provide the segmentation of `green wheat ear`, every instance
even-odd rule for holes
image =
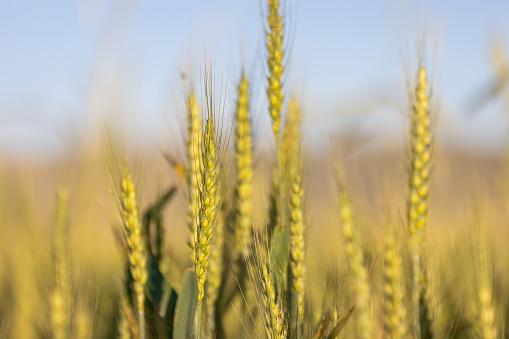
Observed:
[[[122,180],[120,187],[120,196],[124,230],[128,251],[128,256],[129,266],[134,282],[134,291],[136,296],[138,315],[138,322],[140,337],[142,339],[145,337],[145,318],[144,313],[145,295],[144,291],[148,276],[147,269],[147,258],[145,245],[142,234],[142,226],[138,210],[138,206],[134,184],[132,180],[126,163],[124,161],[124,168]]]

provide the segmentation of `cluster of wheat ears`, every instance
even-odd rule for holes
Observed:
[[[111,147],[114,162],[111,171],[115,186],[117,205],[121,213],[121,227],[117,239],[123,254],[124,265],[115,317],[105,325],[116,329],[105,333],[122,338],[221,338],[225,337],[314,338],[356,337],[363,338],[434,338],[465,337],[496,338],[502,336],[503,326],[497,326],[496,306],[494,302],[490,253],[483,221],[479,219],[476,223],[473,245],[474,297],[470,299],[472,314],[459,319],[460,310],[449,310],[430,283],[430,272],[435,268],[428,265],[426,242],[429,202],[434,165],[434,148],[438,109],[424,62],[419,62],[409,93],[408,170],[407,203],[401,228],[396,222],[384,228],[383,246],[379,246],[378,253],[367,253],[363,233],[356,224],[355,207],[347,186],[346,172],[340,157],[332,149],[330,160],[335,177],[339,204],[335,210],[340,222],[336,227],[342,234],[341,250],[346,264],[333,284],[327,279],[324,306],[318,309],[309,296],[306,241],[307,235],[305,168],[301,110],[297,96],[285,100],[285,20],[279,0],[268,0],[266,8],[267,103],[275,144],[275,156],[268,200],[268,221],[265,227],[254,227],[254,166],[252,121],[250,105],[252,89],[249,77],[243,72],[236,86],[236,102],[232,133],[224,127],[221,100],[216,91],[213,70],[205,70],[200,94],[190,85],[186,94],[185,168],[180,168],[181,184],[173,187],[142,213],[139,206],[137,191],[125,157]],[[67,208],[68,192],[62,189],[59,193],[53,252],[55,277],[50,298],[50,332],[45,335],[57,338],[92,338],[90,317],[76,309],[72,290],[80,287],[72,283]],[[165,265],[165,231],[162,211],[177,191],[182,191],[186,201],[185,217],[190,265],[178,282],[168,278],[171,267]],[[226,150],[230,145],[234,150],[234,172],[226,164]],[[232,323],[239,324],[240,331],[231,331]],[[380,286],[372,286],[375,278]],[[382,273],[374,278],[374,271]]]

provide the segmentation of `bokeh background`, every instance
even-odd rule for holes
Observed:
[[[0,143],[3,157],[57,157],[69,140],[83,140],[89,131],[99,128],[105,117],[117,114],[121,117],[123,129],[140,144],[155,146],[170,142],[168,136],[179,132],[176,116],[181,99],[181,72],[192,74],[197,81],[205,59],[215,61],[216,69],[228,78],[231,90],[243,66],[263,87],[265,73],[262,4],[259,0],[225,1],[49,1],[21,0],[0,2],[0,93]],[[442,102],[441,129],[449,147],[463,147],[481,152],[500,152],[507,134],[501,100],[487,100],[486,96],[497,77],[496,53],[507,59],[509,22],[507,16],[509,5],[506,1],[423,1],[388,0],[362,2],[340,1],[294,1],[288,7],[289,55],[288,92],[301,92],[309,123],[310,139],[320,146],[323,132],[362,120],[362,129],[379,135],[379,141],[388,142],[401,130],[409,65],[416,60],[417,42],[424,35],[437,90]],[[264,131],[269,123],[263,90],[258,90],[253,101]]]
[[[123,260],[113,235],[120,222],[115,200],[104,138],[106,128],[124,148],[139,190],[141,210],[153,203],[161,193],[179,182],[174,163],[185,165],[184,140],[185,119],[184,104],[189,81],[201,92],[204,63],[214,64],[217,82],[223,89],[225,114],[230,127],[237,82],[243,69],[253,82],[252,101],[255,149],[254,227],[263,228],[267,220],[274,150],[265,94],[264,6],[260,0],[148,0],[0,1],[0,337],[25,338],[50,337],[48,292],[53,286],[52,241],[58,187],[67,187],[70,197],[70,231],[76,312],[96,337],[114,337],[118,315],[118,288],[122,279]],[[509,1],[420,1],[398,0],[362,1],[287,1],[286,27],[288,52],[285,94],[298,96],[304,109],[305,181],[307,207],[309,296],[311,307],[320,308],[324,295],[324,283],[335,264],[343,260],[335,191],[328,154],[331,147],[342,155],[359,226],[364,235],[363,246],[371,259],[380,248],[383,230],[387,224],[405,224],[407,172],[405,137],[408,129],[408,79],[414,78],[420,53],[430,73],[439,114],[428,239],[434,239],[429,261],[441,279],[436,297],[447,295],[461,311],[461,320],[474,318],[473,306],[464,302],[476,298],[466,277],[473,270],[463,258],[468,247],[456,245],[469,238],[471,227],[479,214],[488,226],[492,251],[496,321],[501,329],[508,323],[509,254],[506,248],[508,211],[509,77]],[[184,217],[186,202],[181,191],[165,210],[168,279],[178,287],[183,272],[189,265]],[[376,266],[374,276],[381,280],[381,267]],[[232,325],[232,338],[243,332]]]

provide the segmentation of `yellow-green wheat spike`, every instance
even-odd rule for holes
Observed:
[[[147,280],[147,261],[145,244],[141,233],[142,229],[141,222],[139,217],[138,208],[134,184],[126,164],[124,164],[124,171],[121,186],[121,204],[123,216],[124,229],[126,237],[126,241],[128,246],[128,258],[130,270],[134,281],[134,290],[136,295],[140,338],[143,339],[145,330],[144,306],[145,298],[144,290]]]
[[[219,295],[224,266],[223,261],[224,233],[224,219],[218,215],[213,238],[212,243],[212,251],[210,257],[209,270],[206,282],[206,293],[207,291],[206,299],[208,318],[208,326],[210,334],[213,338],[215,334],[216,303]],[[220,205],[218,202],[218,209]]]
[[[429,107],[430,103],[430,99],[428,95],[428,83],[425,69],[422,66],[419,70],[419,74],[413,106],[411,138],[410,181],[410,193],[408,214],[409,228],[412,235],[417,234],[419,230],[423,229],[427,221],[428,201],[428,196],[430,185],[432,140],[431,121]]]
[[[23,239],[18,239],[17,245],[12,251],[16,254],[16,258],[21,258],[15,268],[13,279],[13,285],[16,287],[13,292],[13,296],[15,301],[14,305],[11,310],[13,317],[12,329],[10,331],[10,337],[15,338],[35,338],[39,336],[38,331],[35,325],[35,320],[39,314],[40,310],[37,303],[38,299],[37,291],[35,282],[37,278],[35,274],[36,264],[33,259],[35,257],[31,251],[32,256],[28,256],[26,252],[30,245],[25,236]]]
[[[195,239],[198,226],[200,209],[199,202],[199,184],[201,184],[201,155],[200,151],[201,143],[201,126],[200,109],[194,92],[191,92],[187,100],[187,137],[186,144],[188,163],[188,169],[186,173],[187,186],[188,190],[188,208],[186,217],[189,233],[189,244],[191,259],[193,263],[195,259],[195,253],[194,248],[196,239]]]
[[[387,333],[387,338],[395,339],[404,338],[407,334],[405,320],[406,322],[406,315],[404,299],[404,287],[402,263],[395,237],[392,229],[387,236],[385,244],[384,259],[384,311],[384,323]]]
[[[301,161],[299,154],[301,143],[301,131],[302,127],[301,123],[302,115],[299,101],[295,98],[291,98],[289,102],[283,130],[281,159],[283,170],[284,168],[285,173],[290,173],[289,171],[296,166],[300,166],[299,162]]]
[[[272,180],[270,184],[269,207],[269,217],[268,224],[269,230],[268,234],[270,235],[274,228],[282,223],[280,207],[279,202],[280,184],[278,170],[278,166],[274,166],[273,175]]]
[[[261,278],[262,278],[263,301],[264,305],[265,321],[266,332],[269,339],[281,339],[286,338],[286,328],[279,303],[276,303],[276,299],[275,290],[271,275],[268,270],[267,266],[263,265]]]
[[[76,313],[74,324],[74,338],[79,339],[88,339],[92,338],[92,320],[88,311],[82,308],[79,308]]]
[[[131,339],[132,337],[129,321],[125,313],[121,309],[120,314],[120,318],[118,324],[118,334],[117,338],[122,339]]]
[[[476,227],[476,238],[478,266],[476,270],[478,282],[478,303],[479,301],[478,327],[481,338],[486,339],[495,339],[497,336],[497,331],[495,325],[495,312],[493,303],[492,286],[491,276],[489,268],[488,252],[485,234],[486,230],[481,221],[477,221],[478,225]]]
[[[235,144],[235,149],[237,173],[237,179],[235,201],[236,216],[235,214],[236,257],[241,253],[244,260],[249,254],[252,240],[252,201],[253,179],[253,170],[252,166],[253,158],[250,113],[249,98],[249,81],[243,74],[237,90],[236,119]]]
[[[418,80],[412,104],[412,113],[409,180],[408,220],[413,267],[413,290],[414,316],[419,319],[416,323],[416,331],[418,336],[427,337],[431,329],[427,301],[427,289],[426,274],[422,256],[422,250],[424,234],[423,230],[427,222],[428,208],[428,197],[430,189],[431,165],[431,158],[433,137],[432,124],[430,112],[430,101],[427,77],[425,67],[419,67]]]
[[[493,307],[492,298],[493,300],[491,288],[487,280],[482,282],[478,293],[480,306],[479,313],[479,323],[480,331],[482,338],[487,339],[495,339],[497,336],[497,332],[494,323],[495,312]]]
[[[290,207],[289,221],[290,239],[290,262],[292,282],[292,288],[296,296],[297,304],[297,316],[298,324],[302,324],[304,319],[304,298],[306,271],[305,259],[304,218],[304,208],[302,180],[302,172],[300,165],[293,169],[291,176],[293,180],[289,201]]]
[[[209,111],[203,135],[202,156],[202,165],[203,163],[199,193],[200,208],[199,221],[196,237],[195,250],[195,271],[197,279],[198,291],[198,337],[200,337],[202,329],[201,328],[202,302],[205,294],[205,286],[210,258],[212,251],[212,245],[213,233],[217,220],[218,196],[217,183],[218,179],[217,156],[218,151],[216,146],[214,116],[213,113]]]
[[[120,298],[120,318],[117,325],[117,339],[130,339],[133,337],[131,328],[127,314],[126,309],[130,307],[127,296],[124,290],[122,290]]]
[[[274,212],[278,212],[279,216],[272,221],[277,223],[268,225],[273,228],[277,224],[284,222],[284,215],[283,211],[284,207],[283,198],[282,174],[281,161],[281,133],[280,129],[281,121],[281,113],[283,105],[283,90],[282,79],[284,71],[283,61],[284,57],[283,42],[283,27],[282,18],[280,14],[280,5],[279,0],[268,0],[268,7],[269,11],[267,16],[268,26],[267,38],[268,62],[269,73],[268,80],[267,94],[269,105],[269,111],[272,122],[272,126],[276,141],[276,177],[273,182],[277,189],[277,200],[275,195],[271,197],[272,202],[270,214],[272,218]]]
[[[269,72],[267,93],[269,104],[269,110],[272,122],[273,131],[276,137],[276,141],[280,139],[281,112],[283,104],[282,85],[284,49],[283,51],[283,29],[282,18],[280,14],[280,5],[279,0],[268,0],[268,6],[269,12],[267,17],[268,21],[267,43],[268,55],[268,64]]]
[[[299,101],[295,98],[291,98],[288,105],[287,113],[285,118],[282,138],[281,153],[280,152],[281,165],[283,173],[287,174],[282,180],[283,185],[284,200],[286,204],[285,208],[288,216],[291,212],[290,208],[291,204],[290,200],[296,175],[301,177],[301,173],[295,169],[302,168],[301,142],[301,132],[302,128],[301,123],[301,111]]]
[[[51,299],[51,318],[53,337],[57,339],[64,339],[69,337],[71,321],[71,309],[72,305],[71,296],[71,287],[68,256],[69,258],[68,243],[68,218],[67,216],[68,194],[66,190],[61,189],[58,193],[57,204],[57,216],[55,234],[55,270],[56,280]]]
[[[357,333],[360,338],[373,338],[373,327],[370,309],[370,293],[367,278],[367,271],[363,261],[363,253],[357,238],[357,230],[354,223],[352,206],[343,181],[341,172],[338,166],[337,173],[339,188],[340,214],[345,250],[347,258],[349,270],[353,285],[353,289],[355,293],[356,307],[356,318]]]
[[[212,240],[214,228],[216,224],[218,203],[218,184],[217,151],[215,135],[215,131],[214,116],[209,113],[203,134],[203,143],[201,151],[202,163],[201,181],[199,191],[200,210],[199,217],[199,222],[196,236],[195,253],[195,268],[198,286],[198,301],[200,305],[203,299],[205,292],[204,290],[209,262],[212,250]]]

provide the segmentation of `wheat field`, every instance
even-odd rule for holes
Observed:
[[[263,82],[254,78],[247,64],[228,75],[206,55],[197,74],[182,76],[181,92],[175,99],[181,107],[179,143],[174,149],[139,150],[109,121],[101,125],[98,140],[73,149],[68,156],[36,161],[23,160],[0,163],[0,338],[462,338],[507,338],[509,319],[509,211],[508,158],[444,147],[440,135],[442,106],[427,36],[420,36],[418,55],[408,63],[406,92],[401,107],[405,120],[402,143],[388,150],[367,149],[356,131],[328,133],[321,149],[309,148],[305,94],[288,85],[294,29],[287,1],[267,0],[261,7],[263,45],[257,56],[264,67]],[[262,118],[255,114],[257,92],[266,98]],[[507,86],[508,65],[500,73],[501,85]],[[259,133],[260,119],[269,121],[267,131]],[[261,134],[268,148],[257,147]]]

